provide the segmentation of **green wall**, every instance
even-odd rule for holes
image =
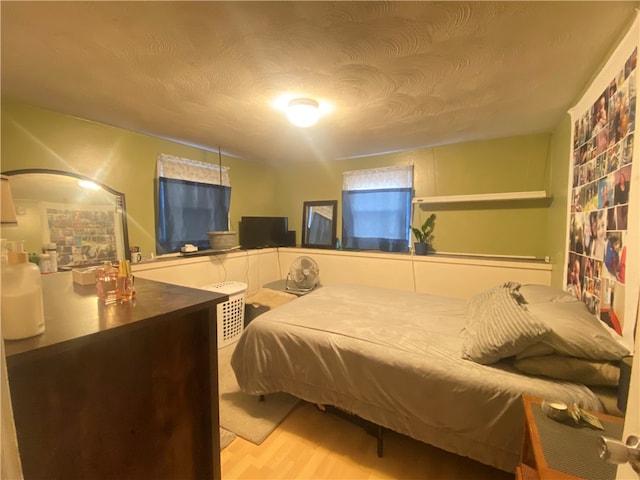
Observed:
[[[329,162],[310,162],[276,167],[223,155],[222,164],[229,167],[232,185],[231,228],[236,229],[242,215],[280,215],[289,217],[290,229],[295,230],[300,244],[303,201],[338,199],[340,219],[342,175],[345,171],[388,166],[413,164],[415,169],[415,192],[419,196],[487,193],[550,189],[550,154],[555,153],[560,166],[566,168],[561,146],[566,140],[553,133],[522,136],[421,149],[405,152]],[[217,164],[217,153],[167,140],[88,121],[4,99],[2,105],[2,126],[1,167],[3,171],[26,168],[49,168],[76,172],[95,179],[126,195],[130,245],[139,245],[144,253],[154,250],[154,179],[157,154],[164,153]],[[437,251],[544,257],[558,249],[560,240],[550,238],[548,228],[564,221],[564,211],[554,209],[558,201],[555,197],[550,210],[547,202],[534,201],[451,204],[440,205],[429,210],[414,206],[414,225],[420,224],[432,210],[438,214],[434,245]],[[566,195],[566,171],[564,184],[554,176],[554,195]],[[551,138],[559,143],[550,153]],[[550,212],[557,214],[551,223]]]
[[[567,224],[569,173],[571,134],[571,121],[569,115],[566,115],[554,131],[551,137],[550,160],[551,169],[550,182],[550,190],[553,195],[553,201],[549,209],[549,221],[547,247],[553,265],[552,276],[552,285],[562,289],[564,285],[563,273],[564,269],[564,261],[567,245]]]
[[[302,219],[302,205],[305,200],[338,200],[339,218],[341,214],[341,197],[342,173],[347,171],[396,165],[414,165],[414,185],[416,196],[449,195],[543,190],[548,188],[548,161],[550,134],[539,134],[421,149],[412,151],[339,161],[301,164],[280,169],[277,178],[278,195],[277,200],[278,210],[289,217],[290,228],[296,230],[299,242]],[[543,257],[547,256],[547,201],[521,201],[480,203],[444,204],[431,206],[429,210],[420,206],[414,206],[414,225],[421,224],[432,211],[438,213],[434,247],[441,252],[517,255]],[[341,226],[340,219],[337,232],[340,238]]]
[[[69,171],[87,176],[125,194],[128,218],[129,244],[140,246],[145,255],[155,250],[154,185],[157,154],[164,153],[210,163],[218,164],[218,153],[185,145],[175,142],[97,123],[30,106],[3,98],[1,124],[1,171],[30,168],[45,168]],[[276,215],[275,183],[276,179],[275,169],[259,163],[246,161],[223,155],[222,164],[230,168],[229,173],[233,191],[231,203],[231,229],[236,229],[241,215]]]

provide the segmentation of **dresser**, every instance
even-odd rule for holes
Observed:
[[[20,454],[25,479],[110,479],[165,478],[195,479],[220,478],[216,321],[216,304],[229,300],[227,295],[136,278],[136,296],[133,302],[106,306],[97,299],[94,286],[80,286],[73,283],[70,271],[42,276],[45,313],[45,332],[37,337],[5,342],[9,382]]]

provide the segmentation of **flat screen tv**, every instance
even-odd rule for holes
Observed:
[[[241,216],[239,232],[239,242],[242,248],[250,249],[251,248],[259,248],[287,246],[288,222],[288,217],[283,217]]]

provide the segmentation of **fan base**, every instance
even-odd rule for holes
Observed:
[[[308,293],[315,289],[317,285],[311,286],[313,287],[306,288],[290,285],[289,280],[289,276],[287,276],[287,278],[285,282],[285,291],[300,295]]]

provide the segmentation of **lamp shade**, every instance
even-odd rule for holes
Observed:
[[[318,121],[320,114],[318,102],[312,99],[298,98],[290,101],[287,107],[287,117],[291,123],[299,127],[305,128],[313,125]]]
[[[4,175],[1,175],[0,192],[1,195],[0,200],[0,208],[1,212],[0,215],[1,225],[17,225],[17,219],[16,215],[8,177]]]

